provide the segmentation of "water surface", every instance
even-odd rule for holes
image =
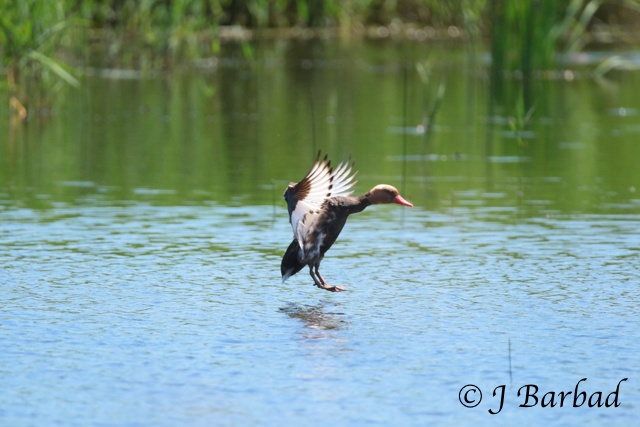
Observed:
[[[259,48],[256,62],[243,62],[231,48],[215,69],[148,78],[118,79],[89,75],[80,90],[63,92],[49,110],[40,109],[23,126],[7,128],[0,159],[0,330],[1,424],[6,425],[358,425],[493,424],[634,425],[639,412],[640,211],[637,131],[640,127],[637,74],[613,74],[607,86],[586,78],[546,81],[531,120],[521,129],[513,128],[514,108],[490,102],[484,66],[469,67],[465,50],[449,46],[370,44],[347,46],[274,42]],[[304,271],[280,284],[279,261],[292,236],[281,194],[288,182],[302,179],[320,147],[337,159],[354,155],[359,171],[358,194],[381,182],[396,185],[417,207],[375,206],[352,218],[321,266],[330,284],[345,285],[349,292],[333,294],[316,289]],[[582,377],[580,391],[611,393],[621,380],[618,408],[520,407],[519,387],[536,383],[539,398],[548,391],[572,391]],[[441,110],[427,139],[420,125],[443,75],[448,75]],[[438,53],[430,85],[425,86],[414,72],[402,72],[408,58],[413,64]],[[463,408],[457,394],[466,383],[480,386],[484,400],[474,409]],[[506,385],[504,409],[494,416],[500,401],[491,394],[498,385]]]

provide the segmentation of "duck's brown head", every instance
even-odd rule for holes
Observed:
[[[369,193],[368,199],[370,200],[372,204],[384,204],[395,203],[411,207],[413,207],[413,205],[400,196],[398,191],[395,187],[385,184],[381,184],[374,187]]]

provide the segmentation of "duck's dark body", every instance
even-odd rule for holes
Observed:
[[[336,241],[346,222],[349,215],[363,211],[371,203],[367,197],[368,193],[359,197],[350,197],[338,196],[327,199],[322,205],[315,229],[309,235],[304,243],[306,249],[312,248],[304,253],[300,249],[300,245],[295,237],[290,244],[282,260],[281,271],[283,277],[290,277],[297,273],[305,266],[318,267],[325,254]],[[294,210],[290,205],[298,202],[292,195],[288,196],[289,190],[285,195],[290,211]]]

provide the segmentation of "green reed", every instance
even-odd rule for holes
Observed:
[[[490,25],[490,46],[492,58],[491,73],[491,93],[497,103],[503,106],[516,96],[508,86],[505,79],[514,77],[522,83],[514,89],[522,92],[524,106],[528,109],[535,105],[535,82],[545,77],[546,73],[557,69],[558,53],[572,53],[581,50],[591,40],[587,28],[594,15],[602,4],[602,0],[524,0],[520,1],[500,0],[490,0],[488,6],[488,14]]]
[[[80,84],[74,75],[74,70],[56,57],[62,45],[63,34],[71,27],[80,23],[72,17],[66,1],[19,0],[9,0],[0,3],[0,40],[2,64],[7,79],[2,83],[9,91],[12,97],[12,105],[25,103],[24,83],[35,80],[39,87],[52,90],[58,82],[63,81],[74,86]]]

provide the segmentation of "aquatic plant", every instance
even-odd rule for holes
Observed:
[[[513,99],[514,94],[509,94],[504,77],[514,77],[522,83],[516,90],[522,92],[525,109],[529,109],[535,104],[534,95],[534,81],[545,72],[556,69],[559,54],[570,54],[582,50],[591,40],[588,28],[598,10],[603,4],[603,0],[527,0],[519,1],[489,0],[488,13],[490,25],[491,53],[491,92],[498,104],[504,104],[504,100]],[[635,2],[628,2],[627,6],[631,7]]]
[[[13,0],[9,0],[0,3],[0,42],[2,57],[2,65],[6,72],[6,84],[10,92],[11,108],[17,111],[20,116],[26,115],[25,103],[26,93],[23,86],[25,82],[34,79],[51,91],[59,80],[75,86],[79,84],[71,67],[56,59],[55,55],[59,49],[59,38],[62,33],[77,22],[69,16],[69,11],[65,1]]]

